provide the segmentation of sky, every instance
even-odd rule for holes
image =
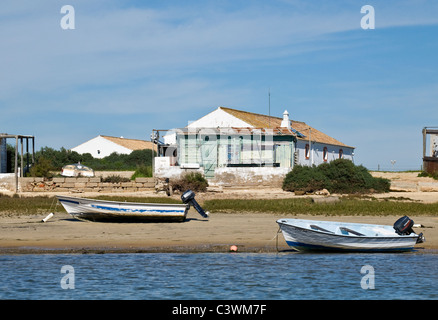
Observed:
[[[422,163],[422,127],[438,126],[438,1],[434,0],[311,0],[167,0],[156,1],[88,0],[2,0],[0,13],[0,133],[35,135],[37,151],[43,147],[70,149],[99,135],[149,140],[153,129],[181,128],[221,106],[263,114],[269,114],[280,117],[286,109],[292,120],[302,121],[346,144],[356,147],[354,161],[372,170],[419,170]],[[362,28],[370,23],[371,11],[360,11],[366,4],[374,9],[374,29]],[[71,11],[60,11],[66,4],[74,8],[74,17]]]

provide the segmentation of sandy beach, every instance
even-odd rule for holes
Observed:
[[[118,252],[228,252],[232,245],[237,246],[239,252],[275,252],[288,249],[283,237],[278,231],[277,219],[288,217],[311,219],[392,225],[401,216],[334,216],[286,215],[267,213],[211,213],[210,219],[204,219],[192,208],[189,212],[186,221],[181,223],[107,223],[85,222],[77,220],[61,209],[57,209],[54,217],[44,223],[40,221],[50,212],[32,216],[18,215],[8,216],[0,215],[0,253],[95,253]],[[293,193],[284,191],[279,188],[223,188],[211,187],[207,193],[199,193],[196,197],[199,203],[214,198],[269,199],[298,198]],[[408,216],[423,227],[413,229],[417,233],[423,232],[427,242],[416,245],[416,249],[435,252],[438,248],[438,216],[417,216],[413,213]],[[419,192],[418,187],[408,191],[392,191],[388,193],[371,195],[377,199],[392,198],[406,199],[417,202],[430,203],[438,202],[438,192]],[[420,185],[420,183],[435,183],[431,178],[419,178],[417,173],[384,173],[378,172],[373,175],[385,177],[405,185]],[[126,196],[158,196],[154,191],[122,194]],[[47,193],[29,192],[19,194],[25,197],[39,196]],[[82,197],[94,197],[101,194],[97,192],[72,195]],[[179,199],[179,195],[174,195],[174,199]]]
[[[328,217],[299,215],[295,216],[288,216],[275,214],[253,213],[212,213],[209,219],[204,219],[195,211],[191,208],[185,222],[177,223],[105,223],[87,222],[76,220],[66,213],[57,213],[45,223],[41,221],[44,217],[39,215],[31,216],[0,217],[0,254],[29,253],[100,253],[123,252],[228,252],[231,245],[237,246],[239,252],[276,252],[288,249],[282,234],[278,234],[277,218],[292,217],[320,220],[337,220],[353,222],[386,224],[391,225],[400,217],[396,216],[356,216]],[[438,217],[411,216],[415,223],[423,226],[414,230],[418,233],[423,232],[427,241],[415,247],[420,250],[438,250]]]

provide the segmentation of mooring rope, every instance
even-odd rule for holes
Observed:
[[[53,197],[53,198],[49,211],[49,213],[53,213],[52,208],[56,200],[55,208],[54,206],[53,210],[55,210],[56,209],[59,203],[56,197]]]
[[[276,238],[276,248],[277,252],[279,252],[278,245],[278,234],[281,233],[281,229],[280,225],[278,230],[277,230],[275,238]]]

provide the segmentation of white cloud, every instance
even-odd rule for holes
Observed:
[[[32,6],[19,15],[19,10],[23,10],[23,4],[14,11],[9,9],[9,14],[19,17],[3,22],[0,35],[3,40],[2,60],[1,67],[10,77],[0,79],[1,92],[11,97],[24,91],[48,92],[68,86],[78,86],[102,84],[115,84],[145,77],[168,75],[205,67],[219,63],[272,58],[293,52],[294,45],[324,33],[338,31],[346,28],[327,16],[299,15],[281,12],[271,8],[265,11],[261,10],[243,8],[231,13],[206,9],[194,17],[190,7],[183,11],[156,9],[132,8],[115,10],[104,8],[96,12],[88,10],[85,2],[79,2],[76,6],[76,30],[62,30],[59,25],[59,21],[62,16],[54,3],[40,7]]]
[[[348,2],[334,5],[318,1],[316,5],[305,5],[298,1],[292,1],[290,7],[279,7],[267,5],[262,2],[248,3],[230,12],[223,9],[215,10],[215,2],[209,2],[198,8],[193,5],[186,7],[145,8],[122,8],[116,0],[98,8],[84,1],[76,1],[76,30],[62,30],[58,24],[61,18],[59,1],[36,5],[32,2],[19,2],[13,11],[9,6],[5,8],[7,15],[14,16],[2,23],[0,35],[3,41],[1,68],[10,76],[0,79],[0,86],[3,97],[12,97],[23,92],[33,92],[48,93],[68,87],[75,88],[91,85],[116,85],[145,78],[182,74],[228,62],[274,59],[323,48],[324,44],[321,37],[328,34],[358,29],[361,16],[359,7]],[[427,10],[421,10],[417,8],[403,4],[383,6],[379,4],[377,23],[380,27],[416,23],[435,23],[438,19]]]
[[[97,115],[151,115],[144,122],[146,126],[181,126],[220,105],[241,108],[251,108],[255,105],[263,106],[268,102],[260,100],[260,87],[266,74],[258,73],[253,81],[250,72],[264,64],[278,67],[296,57],[307,63],[311,53],[319,51],[326,53],[318,56],[330,63],[342,63],[344,55],[348,56],[348,50],[362,46],[358,39],[379,35],[379,30],[392,27],[432,24],[438,24],[438,3],[432,0],[404,1],[370,1],[362,3],[355,1],[304,1],[294,0],[272,1],[178,1],[160,2],[152,8],[145,2],[108,1],[69,1],[76,11],[76,30],[61,30],[59,23],[61,18],[60,7],[66,3],[55,1],[3,1],[0,11],[0,70],[0,107],[3,111],[0,127],[19,120],[15,116],[27,110],[31,117],[38,113],[54,114],[56,121],[65,121],[57,116],[61,113],[86,114],[91,118],[82,120],[89,126],[96,124]],[[404,102],[419,103],[428,109],[436,95],[430,93],[436,86],[414,88],[400,96],[396,88],[392,92],[394,99],[374,85],[378,82],[351,82],[330,79],[334,92],[347,93],[333,102],[354,105],[356,109],[367,110],[362,89],[367,86],[373,88],[374,102],[395,106]],[[376,12],[376,33],[360,30],[360,7],[365,4],[374,5]],[[319,112],[326,111],[320,102],[326,99],[311,94],[310,88],[307,104],[319,105]],[[310,122],[304,112],[300,120]],[[132,125],[139,126],[137,116]],[[240,69],[240,75],[234,70],[237,65]],[[238,82],[242,79],[256,83]],[[102,127],[112,125],[105,122]],[[66,122],[65,127],[74,125]],[[83,130],[89,130],[85,124]]]

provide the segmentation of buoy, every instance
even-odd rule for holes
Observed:
[[[238,250],[238,249],[236,245],[232,245],[230,248],[230,252],[237,252]]]
[[[53,213],[49,213],[43,220],[42,218],[42,222],[46,222],[55,215]]]

